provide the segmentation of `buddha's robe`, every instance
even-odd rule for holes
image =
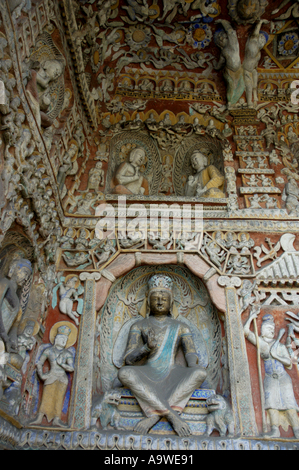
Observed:
[[[185,196],[195,197],[198,188],[205,188],[208,190],[200,197],[213,198],[225,198],[225,194],[223,192],[225,178],[218,169],[214,165],[210,165],[199,173],[194,176],[194,181],[191,185],[189,180],[186,185]]]
[[[153,317],[149,317],[134,324],[130,331],[125,359],[126,366],[122,367],[119,372],[119,380],[132,391],[145,415],[149,417],[154,415],[167,416],[171,408],[181,413],[195,390],[199,388],[206,378],[206,372],[200,366],[188,367],[181,366],[175,363],[176,356],[180,345],[186,357],[191,356],[197,356],[191,332],[187,326],[180,322],[170,318],[161,323]],[[151,350],[147,347],[147,340],[150,330],[154,330],[158,343],[157,347]],[[142,365],[138,365],[144,359],[146,360]]]

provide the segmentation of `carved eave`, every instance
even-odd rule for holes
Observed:
[[[285,252],[280,258],[275,261],[258,272],[256,279],[259,284],[265,286],[275,286],[286,287],[299,286],[299,252]]]
[[[83,59],[82,48],[75,44],[73,38],[75,31],[78,31],[77,24],[71,0],[64,0],[58,3],[61,9],[63,19],[66,30],[67,40],[73,64],[74,67],[76,83],[83,108],[89,123],[94,129],[97,127],[97,120],[95,104],[93,99],[89,90],[89,86],[86,79],[84,61]]]

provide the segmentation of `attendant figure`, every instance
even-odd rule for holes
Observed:
[[[265,409],[268,413],[271,425],[271,432],[266,435],[269,437],[276,438],[280,437],[279,427],[286,419],[292,427],[295,437],[299,439],[299,422],[298,413],[299,409],[295,399],[293,388],[292,381],[285,369],[292,369],[292,363],[286,346],[280,343],[280,342],[286,330],[281,329],[276,340],[275,337],[275,323],[272,315],[268,314],[262,318],[261,336],[258,339],[262,358],[264,362],[265,369],[264,390]],[[246,338],[255,346],[257,345],[257,337],[250,329],[251,324],[258,315],[258,310],[253,309],[247,321],[244,326],[244,333]]]
[[[225,198],[225,194],[223,192],[225,178],[215,166],[208,164],[208,158],[197,149],[191,156],[191,164],[196,173],[194,176],[190,176],[185,187],[185,196],[194,197],[217,198]]]
[[[53,421],[52,425],[55,427],[68,427],[61,420],[63,406],[64,400],[68,385],[68,379],[67,372],[70,373],[74,371],[74,361],[73,354],[68,350],[67,345],[72,329],[65,325],[61,325],[57,329],[53,345],[44,350],[37,364],[37,374],[44,383],[42,399],[38,414],[36,419],[29,424],[34,425],[41,425],[44,415],[49,422]],[[43,366],[48,359],[50,366],[50,371],[45,373],[43,370]]]

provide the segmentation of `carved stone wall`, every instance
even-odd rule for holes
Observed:
[[[101,449],[297,449],[299,436],[298,334],[299,330],[299,209],[298,70],[299,66],[298,5],[294,1],[240,0],[194,1],[111,1],[0,0],[0,448]],[[145,432],[141,422],[145,417],[139,395],[117,382],[120,368],[130,365],[124,357],[131,327],[149,316],[149,281],[155,273],[172,280],[174,302],[169,317],[184,324],[194,343],[197,365],[207,371],[207,379],[194,389],[180,415],[189,425],[180,427],[165,416]],[[179,349],[177,363],[187,370],[191,353],[186,346]],[[143,335],[144,362],[150,340]]]

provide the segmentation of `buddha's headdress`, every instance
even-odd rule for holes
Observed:
[[[147,296],[144,301],[139,314],[145,318],[150,314],[150,301],[151,295],[155,292],[164,291],[168,292],[170,296],[171,307],[169,312],[175,319],[179,315],[174,300],[173,286],[173,282],[171,278],[165,274],[155,274],[149,279],[148,284],[148,292]]]
[[[173,287],[173,282],[171,278],[165,275],[155,275],[150,278],[150,279],[148,284],[150,292],[154,290],[167,290],[171,293],[172,293]]]
[[[161,274],[158,274],[151,277],[148,283],[149,290],[148,295],[148,301],[150,301],[150,297],[153,292],[163,290],[168,292],[170,294],[171,298],[171,303],[173,303],[173,282],[171,278],[169,276]]]

